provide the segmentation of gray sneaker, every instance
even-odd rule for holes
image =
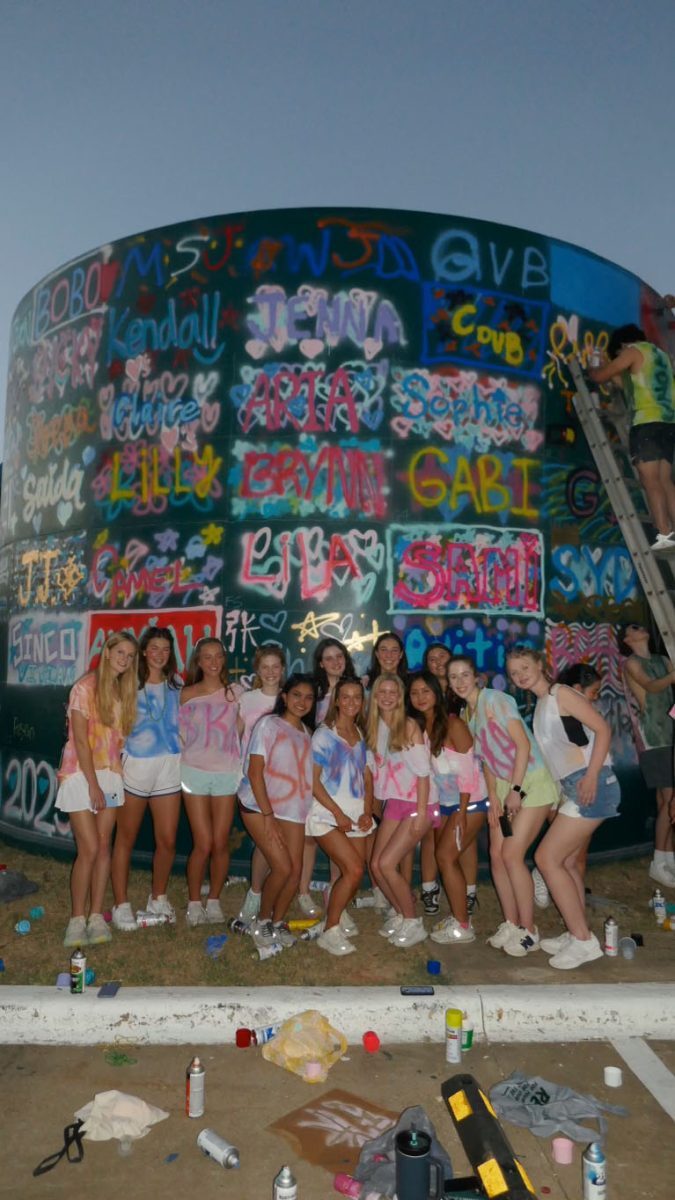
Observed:
[[[112,934],[101,913],[90,914],[87,924],[87,944],[92,945],[104,944],[112,941]]]
[[[64,946],[67,948],[72,948],[84,946],[88,945],[87,928],[86,918],[82,917],[73,917],[69,921],[64,938]]]
[[[148,898],[146,909],[147,912],[164,916],[169,923],[175,924],[176,918],[175,910],[170,903],[166,894],[154,898],[151,893]]]
[[[268,947],[274,944],[281,944],[278,939],[271,919],[264,919],[262,920],[258,918],[250,929],[255,942],[258,946]]]
[[[297,940],[285,922],[279,922],[273,924],[275,938],[284,948],[288,948],[294,945]]]

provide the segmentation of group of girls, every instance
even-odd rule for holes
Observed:
[[[574,967],[603,953],[587,925],[584,910],[583,856],[595,828],[618,808],[618,787],[608,759],[609,728],[577,686],[551,685],[537,652],[515,647],[506,660],[513,684],[536,695],[533,737],[507,693],[483,687],[473,661],[438,644],[428,649],[422,670],[409,673],[400,637],[388,632],[377,639],[368,676],[360,680],[345,646],[330,637],[317,645],[312,674],[294,673],[284,680],[285,654],[277,644],[257,648],[251,689],[229,682],[224,647],[218,638],[203,638],[194,649],[181,687],[171,631],[151,626],[137,643],[128,633],[108,638],[96,669],[77,682],[70,694],[68,739],[61,764],[57,807],[69,813],[77,850],[71,881],[72,913],[65,944],[100,943],[112,937],[101,911],[108,878],[112,875],[114,928],[130,932],[138,927],[127,892],[131,856],[148,804],[156,840],[147,910],[176,920],[167,893],[182,797],[194,841],[187,865],[188,894],[187,924],[193,926],[224,921],[220,895],[229,867],[229,838],[236,805],[254,844],[251,885],[240,915],[260,947],[294,943],[285,918],[296,894],[303,909],[320,917],[308,892],[317,844],[330,860],[331,882],[316,944],[333,955],[351,954],[358,929],[347,908],[368,870],[385,917],[380,933],[395,947],[408,948],[428,937],[411,888],[413,854],[420,843],[424,913],[438,913],[439,873],[451,914],[432,928],[431,938],[443,945],[475,940],[471,912],[475,905],[476,837],[488,820],[492,876],[505,919],[488,943],[518,957],[542,946],[556,967]],[[540,941],[534,921],[533,881],[524,859],[548,818],[551,823],[536,852],[536,862],[567,927],[561,938]],[[208,897],[202,886],[208,869]]]

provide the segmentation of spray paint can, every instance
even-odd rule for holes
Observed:
[[[657,888],[652,899],[652,907],[655,919],[658,925],[663,925],[666,918],[666,902],[661,890]]]
[[[185,1110],[187,1117],[196,1118],[203,1116],[205,1109],[205,1069],[197,1055],[191,1061],[186,1071],[186,1091]]]
[[[582,1157],[582,1170],[583,1200],[606,1200],[607,1193],[606,1158],[600,1142],[593,1142],[587,1147]]]
[[[155,913],[147,911],[138,911],[136,915],[136,920],[138,928],[144,928],[160,926],[169,923],[169,918],[165,915],[161,913]]]
[[[321,920],[306,929],[300,934],[300,940],[307,942],[317,939],[325,929],[325,920]]]
[[[446,1012],[446,1062],[456,1064],[462,1062],[462,1030],[463,1014],[461,1010],[457,1009],[448,1009]]]
[[[71,994],[83,994],[85,988],[86,966],[86,957],[82,950],[78,946],[71,956],[70,963],[70,990]]]
[[[283,947],[280,942],[274,942],[268,945],[256,945],[257,952],[260,960],[265,960],[275,956],[283,951]]]
[[[233,918],[229,921],[228,926],[230,932],[242,936],[251,933],[250,925],[245,921],[238,917],[237,918]]]
[[[239,1168],[240,1164],[240,1157],[239,1150],[220,1136],[210,1129],[203,1129],[197,1137],[197,1144],[204,1154],[212,1158],[222,1167],[230,1169]]]
[[[297,1182],[289,1166],[284,1165],[274,1179],[273,1184],[273,1200],[298,1200],[298,1189]]]
[[[609,957],[618,957],[618,951],[619,933],[617,921],[610,915],[604,923],[604,943],[603,947],[605,955]]]

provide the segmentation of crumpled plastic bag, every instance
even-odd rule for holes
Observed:
[[[35,892],[39,891],[39,885],[26,877],[24,873],[12,870],[6,870],[0,874],[0,903],[9,902]]]
[[[548,1138],[560,1133],[575,1141],[587,1143],[596,1140],[604,1140],[607,1130],[607,1121],[603,1113],[628,1117],[628,1111],[625,1107],[605,1104],[591,1095],[581,1094],[566,1086],[556,1084],[539,1077],[528,1077],[516,1070],[508,1078],[490,1088],[489,1097],[498,1116],[516,1125],[527,1128],[536,1136]],[[582,1126],[577,1121],[581,1118],[595,1118],[598,1122],[599,1134],[591,1127]]]
[[[326,1018],[317,1010],[308,1010],[284,1021],[275,1036],[261,1048],[263,1057],[268,1061],[285,1068],[312,1083],[325,1082],[330,1067],[343,1056],[347,1048],[347,1041],[344,1035],[332,1027]]]
[[[83,1121],[82,1133],[91,1141],[101,1141],[115,1138],[122,1139],[136,1139],[146,1136],[154,1124],[167,1118],[169,1113],[145,1102],[138,1097],[115,1090],[95,1094],[94,1100],[86,1104],[75,1113],[75,1118]]]
[[[450,1158],[444,1148],[437,1140],[435,1128],[423,1107],[413,1106],[403,1111],[396,1124],[382,1134],[364,1144],[361,1150],[354,1176],[358,1181],[368,1185],[365,1191],[371,1191],[389,1197],[394,1197],[396,1186],[396,1167],[395,1138],[400,1131],[414,1129],[427,1133],[431,1138],[431,1157],[439,1160],[443,1167],[444,1180],[452,1179],[453,1171]]]

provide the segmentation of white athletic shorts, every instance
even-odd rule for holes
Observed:
[[[89,787],[85,775],[81,772],[77,772],[68,776],[60,783],[55,802],[55,807],[64,812],[92,811],[89,794]],[[99,785],[107,798],[107,807],[121,807],[124,803],[123,781],[120,774],[107,768],[95,770]]]
[[[143,798],[159,797],[179,792],[181,788],[180,767],[180,753],[143,758],[126,755],[123,761],[123,769],[124,787],[130,794]]]

